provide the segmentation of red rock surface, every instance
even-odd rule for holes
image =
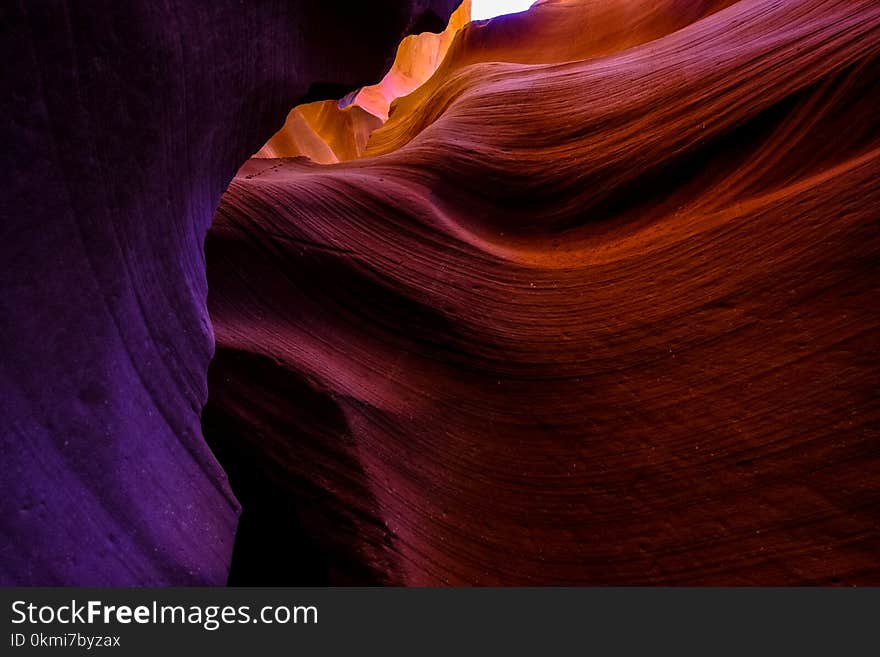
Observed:
[[[598,0],[554,0],[535,3],[529,11],[471,23],[461,30],[435,74],[411,94],[394,102],[395,121],[372,138],[368,155],[375,155],[395,150],[422,129],[439,107],[434,97],[440,85],[445,85],[444,95],[449,96],[463,69],[473,64],[500,62],[531,64],[546,64],[598,58],[651,42],[686,26],[730,4],[733,0],[616,0],[609,2]],[[649,57],[650,47],[642,51],[643,58]],[[470,85],[469,78],[462,78],[462,85]]]
[[[398,104],[368,150],[381,155],[327,167],[298,160],[252,160],[238,173],[222,201],[208,240],[209,307],[217,339],[205,429],[244,506],[238,579],[279,579],[416,584],[880,584],[880,449],[878,396],[880,217],[880,5],[873,1],[598,2],[570,0],[465,28],[431,82]]]

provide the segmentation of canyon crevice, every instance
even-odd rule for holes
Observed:
[[[2,8],[2,45],[8,77],[2,115],[5,170],[12,172],[2,195],[0,254],[0,440],[4,469],[0,514],[4,547],[0,578],[3,584],[84,585],[224,584],[227,578],[239,508],[224,474],[202,438],[199,415],[208,395],[206,370],[213,351],[213,336],[207,311],[203,240],[221,195],[238,168],[279,128],[292,105],[342,94],[379,80],[392,64],[396,46],[407,33],[442,29],[456,5],[452,0],[381,1],[357,4],[321,0],[220,2],[14,2]]]

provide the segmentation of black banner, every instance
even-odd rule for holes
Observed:
[[[254,649],[258,655],[335,654],[350,652],[416,654],[446,650],[468,655],[475,650],[524,654],[654,653],[661,649],[760,653],[806,649],[831,654],[876,654],[875,624],[879,598],[878,589],[643,589],[639,588],[399,589],[395,588],[139,589],[18,588],[2,590],[4,632],[2,654],[69,651],[122,655],[189,654],[246,655]]]

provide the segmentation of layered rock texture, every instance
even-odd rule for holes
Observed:
[[[3,196],[0,293],[0,447],[4,455],[0,578],[5,583],[462,584],[880,584],[880,293],[880,5],[874,0],[543,0],[528,12],[459,26],[442,62],[420,87],[393,101],[386,125],[329,140],[321,129],[346,93],[383,79],[403,34],[446,26],[452,2],[265,2],[251,3],[108,3],[31,4],[5,9],[4,49],[13,76],[2,119],[12,177]],[[299,113],[311,136],[309,158],[251,158],[297,104],[331,100]],[[226,185],[204,248],[202,240]]]
[[[284,570],[285,557],[248,569],[268,537],[280,532],[325,581],[420,584],[811,584],[880,582],[880,438],[878,434],[878,214],[880,210],[880,5],[870,1],[602,2],[541,2],[529,12],[463,27],[435,75],[411,95],[396,101],[388,123],[372,135],[363,159],[326,167],[298,160],[252,160],[234,179],[219,208],[208,242],[209,306],[217,338],[205,427],[245,504],[238,577],[264,581]]]
[[[223,472],[202,439],[199,414],[207,397],[206,371],[214,346],[207,310],[203,240],[221,195],[238,167],[280,127],[291,106],[304,101],[337,96],[381,79],[392,63],[397,45],[407,33],[443,29],[456,3],[451,0],[383,0],[367,3],[274,0],[154,3],[145,1],[33,2],[22,0],[2,7],[5,89],[2,114],[3,160],[8,176],[0,196],[0,449],[3,455],[0,578],[2,584],[223,584],[227,578],[239,508]]]

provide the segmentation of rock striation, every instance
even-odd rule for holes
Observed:
[[[324,581],[408,584],[880,584],[880,474],[878,384],[880,153],[880,6],[873,1],[605,2],[566,0],[461,29],[438,71],[419,90],[394,102],[389,122],[372,135],[364,158],[327,167],[301,160],[252,160],[236,175],[218,210],[207,245],[210,310],[219,346],[210,372],[209,434],[247,508],[273,509],[241,533],[243,555],[256,553],[262,537],[285,530]],[[267,575],[250,570],[243,560],[241,579]]]

